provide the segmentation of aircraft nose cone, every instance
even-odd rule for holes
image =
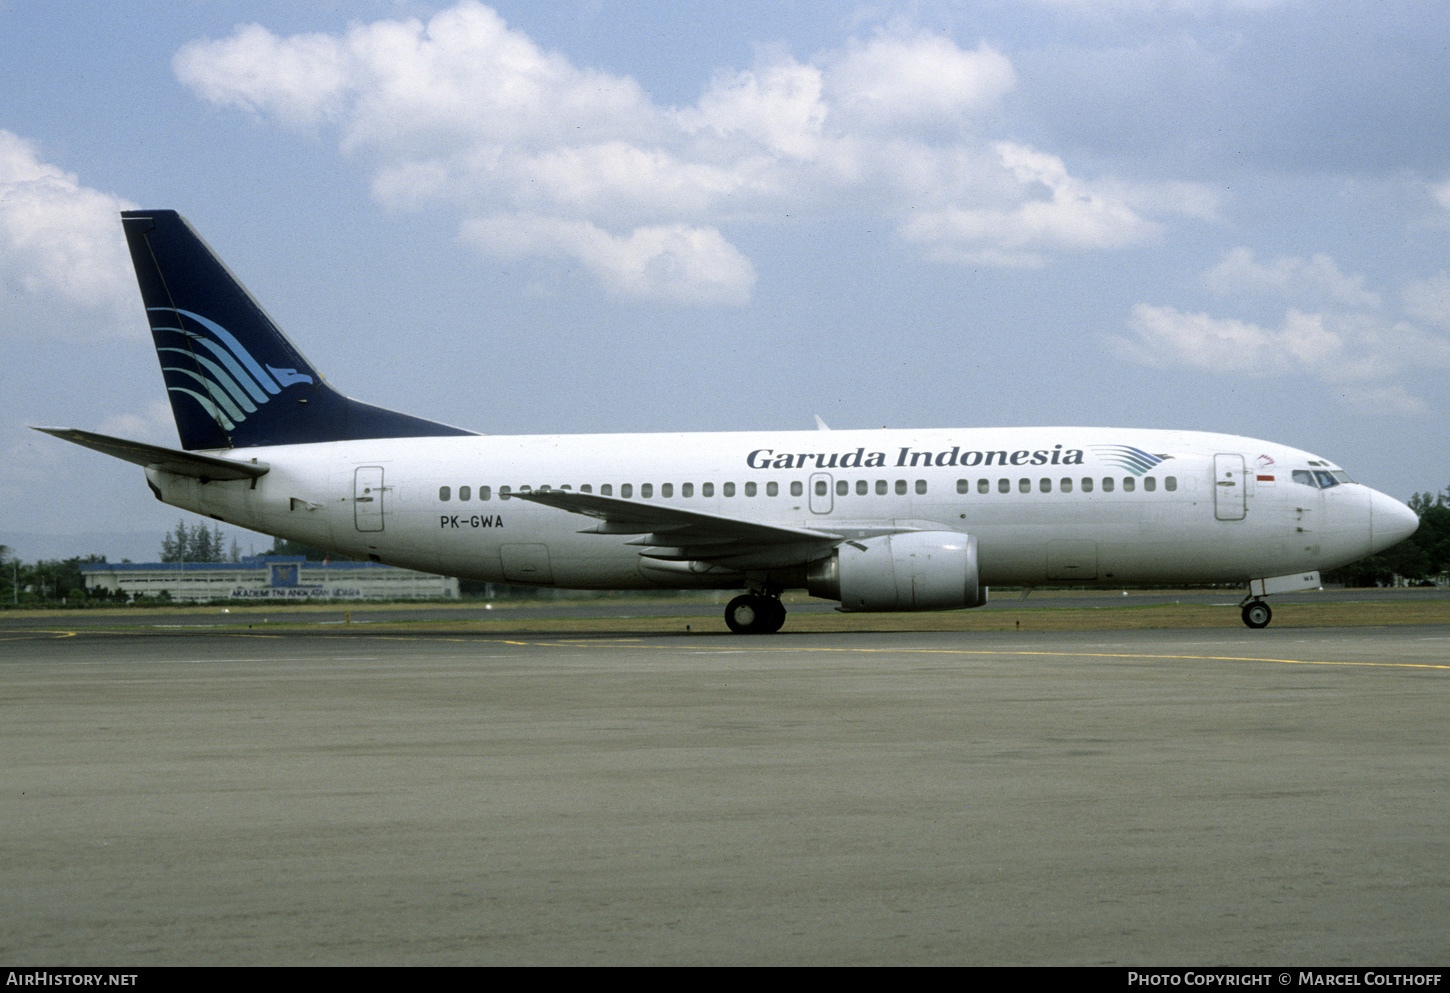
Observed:
[[[1419,526],[1419,518],[1406,504],[1378,491],[1372,491],[1371,502],[1371,528],[1373,549],[1378,551],[1392,546],[1413,534]]]

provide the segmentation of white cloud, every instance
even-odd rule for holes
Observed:
[[[1128,326],[1130,334],[1111,339],[1113,350],[1131,362],[1158,368],[1184,367],[1220,375],[1266,377],[1306,377],[1330,387],[1327,394],[1356,409],[1424,414],[1433,409],[1403,382],[1432,370],[1450,368],[1450,338],[1436,329],[1450,327],[1450,274],[1405,284],[1402,315],[1390,314],[1381,295],[1366,288],[1362,276],[1345,276],[1330,257],[1319,253],[1311,258],[1283,257],[1261,264],[1248,248],[1237,248],[1202,275],[1202,282],[1217,293],[1238,301],[1253,295],[1292,300],[1278,326],[1143,303],[1135,305]]]
[[[697,228],[680,225],[637,227],[626,237],[616,237],[586,221],[569,221],[533,215],[508,215],[466,221],[461,237],[502,258],[553,256],[578,259],[610,293],[629,298],[670,300],[690,304],[741,304],[748,299],[756,277],[750,262],[712,228]]]
[[[1033,191],[1036,196],[1009,198],[1006,203],[972,208],[949,205],[936,211],[919,214],[903,226],[903,235],[909,240],[930,244],[939,256],[958,254],[970,260],[987,261],[996,258],[1000,263],[1033,266],[1043,264],[1042,249],[1098,249],[1119,247],[1155,237],[1161,228],[1139,216],[1122,197],[1108,194],[1069,175],[1063,160],[1014,143],[1002,142],[994,147],[1001,164],[1022,191]]]
[[[1430,189],[1431,196],[1439,205],[1444,210],[1450,211],[1450,179],[1441,183],[1432,185]]]
[[[374,198],[395,210],[449,204],[461,210],[469,242],[488,252],[508,251],[574,257],[616,290],[677,300],[745,302],[747,264],[721,232],[732,224],[848,205],[883,219],[934,258],[1041,265],[1051,253],[1107,250],[1156,236],[1159,229],[1143,212],[1190,214],[1212,199],[1075,178],[1061,158],[988,136],[993,116],[1017,80],[1010,59],[986,44],[966,50],[944,35],[887,30],[801,62],[782,52],[765,52],[750,70],[716,72],[692,107],[660,107],[629,77],[575,67],[563,54],[548,52],[475,0],[464,0],[428,20],[380,20],[333,35],[277,36],[254,24],[225,39],[189,42],[174,58],[177,77],[213,104],[246,108],[284,126],[306,130],[335,127],[342,150],[370,160]],[[682,291],[693,277],[625,279],[632,265],[606,261],[644,255],[712,285],[729,272],[730,292]],[[531,217],[529,238],[483,236],[502,217]]]
[[[173,59],[173,68],[179,80],[213,103],[240,107],[261,114],[274,114],[291,126],[311,126],[339,114],[348,76],[344,53],[331,37],[319,34],[300,35],[280,40],[258,24],[240,27],[227,44],[195,42],[183,47]]]
[[[96,428],[99,433],[165,445],[176,445],[176,424],[170,404],[160,399],[148,403],[144,414],[126,413],[115,413],[105,416]]]
[[[1436,409],[1398,384],[1365,386],[1361,384],[1351,384],[1339,388],[1336,392],[1339,400],[1352,409],[1368,415],[1382,416],[1389,415],[1423,416],[1435,413]]]
[[[1426,368],[1450,368],[1450,338],[1428,332],[1406,321],[1387,323],[1377,318],[1348,312],[1311,313],[1290,308],[1278,327],[1141,303],[1135,306],[1129,324],[1131,335],[1115,338],[1112,343],[1119,355],[1138,364],[1160,368],[1187,367],[1214,374],[1258,377],[1305,376],[1334,386],[1334,391],[1351,406],[1417,412],[1426,412],[1429,407],[1394,379]]]
[[[679,123],[692,133],[709,132],[724,138],[740,138],[770,154],[805,161],[818,159],[825,141],[825,126],[828,110],[822,98],[823,75],[819,68],[786,58],[739,73],[717,73],[695,108],[686,108],[678,114]]]
[[[1292,298],[1312,297],[1344,306],[1375,309],[1381,305],[1380,295],[1364,290],[1364,276],[1345,276],[1330,256],[1320,253],[1309,259],[1284,256],[1267,263],[1257,262],[1251,249],[1240,247],[1227,252],[1222,261],[1204,274],[1203,283],[1216,294],[1234,298],[1249,293]]]
[[[342,146],[349,151],[381,153],[384,157],[425,158],[469,147],[542,148],[565,142],[644,137],[657,113],[633,79],[573,67],[563,55],[543,51],[524,34],[512,30],[491,8],[466,0],[424,22],[415,19],[356,24],[339,36],[316,34],[279,37],[257,24],[241,27],[230,39],[193,41],[180,48],[172,62],[177,77],[211,103],[244,108],[299,129],[334,121],[342,130]]]
[[[1406,284],[1402,293],[1406,311],[1412,318],[1443,329],[1450,329],[1450,273],[1442,272],[1425,280],[1412,281]]]
[[[947,38],[921,33],[909,38],[883,32],[865,43],[851,41],[843,54],[827,57],[829,69],[825,85],[836,113],[872,122],[913,124],[961,121],[992,110],[1017,82],[1009,59],[983,43],[974,51],[964,51]]]
[[[101,334],[138,333],[143,329],[129,259],[117,211],[130,207],[125,201],[80,185],[77,177],[41,160],[33,144],[8,131],[0,130],[0,291],[1,323],[14,334],[49,334],[71,339],[86,339]]]
[[[1243,11],[1248,12],[1260,11],[1293,4],[1300,0],[1031,0],[1036,4],[1061,10],[1081,16],[1102,17],[1125,15],[1172,14],[1203,17],[1225,12]]]

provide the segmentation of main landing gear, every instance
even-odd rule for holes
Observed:
[[[1266,627],[1272,619],[1272,610],[1267,603],[1259,599],[1252,599],[1243,604],[1241,614],[1244,624],[1252,629],[1260,629]]]
[[[786,615],[786,609],[778,597],[760,593],[748,593],[736,597],[730,601],[725,610],[725,621],[732,632],[744,634],[763,634],[777,632],[783,625]]]

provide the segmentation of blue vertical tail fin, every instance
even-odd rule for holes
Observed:
[[[473,432],[355,401],[333,390],[182,216],[174,211],[122,211],[123,225],[183,449],[190,451],[379,438],[467,435]]]

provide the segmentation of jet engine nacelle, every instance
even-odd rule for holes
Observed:
[[[976,537],[952,531],[929,531],[889,535],[840,545],[831,555],[808,566],[807,585],[810,595],[840,601],[842,611],[911,611],[957,609],[981,606],[987,602],[988,590],[979,583]]]

